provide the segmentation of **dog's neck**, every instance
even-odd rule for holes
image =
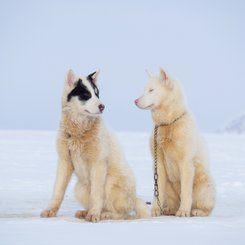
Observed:
[[[164,125],[168,126],[172,125],[175,121],[187,112],[187,109],[185,105],[179,105],[181,104],[176,105],[174,104],[170,104],[168,105],[161,105],[158,107],[152,110],[152,115],[153,121],[156,126],[159,125]]]
[[[87,133],[89,131],[94,130],[96,131],[102,119],[100,117],[96,117],[82,116],[81,115],[76,117],[67,112],[63,112],[62,115],[61,124],[60,126],[62,131],[64,132],[68,135],[76,137],[81,137]]]

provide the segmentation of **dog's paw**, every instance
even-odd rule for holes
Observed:
[[[152,217],[156,217],[161,215],[161,211],[159,207],[158,206],[154,207],[154,205],[152,209],[151,208],[151,213]]]
[[[190,211],[181,209],[179,209],[176,213],[175,215],[179,217],[190,217]]]
[[[59,208],[50,208],[52,209],[47,209],[41,212],[40,216],[43,217],[55,217],[57,213],[58,209]]]
[[[164,215],[175,215],[176,213],[176,209],[171,208],[167,207],[164,207],[166,208],[162,208],[164,209],[162,210]]]
[[[100,216],[101,216],[99,212],[88,212],[85,218],[87,222],[88,221],[95,223],[100,221]]]
[[[84,210],[79,210],[75,213],[75,217],[79,219],[85,219],[88,213],[88,211]]]
[[[101,214],[101,218],[100,216],[101,220],[108,220],[112,219],[113,216],[111,212],[102,212]]]
[[[191,211],[191,216],[208,216],[209,213],[206,211],[199,209],[194,209],[192,210]]]

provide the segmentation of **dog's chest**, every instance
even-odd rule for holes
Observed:
[[[163,156],[165,157],[165,161],[164,162],[165,168],[169,181],[174,182],[176,182],[180,180],[179,168],[177,163],[176,163],[172,157],[166,154]]]
[[[170,182],[176,182],[180,180],[179,168],[176,157],[176,150],[175,146],[174,141],[170,134],[165,134],[161,136],[163,137],[159,137],[158,145],[159,144],[161,145],[160,150],[161,148],[164,158],[164,164],[167,176]]]
[[[69,149],[71,158],[74,168],[75,173],[80,180],[86,182],[90,181],[89,180],[90,164],[91,160],[89,155],[87,151],[86,150],[87,147],[85,143],[78,139],[74,138],[70,138],[68,141]]]
[[[78,157],[74,155],[73,157],[72,155],[72,160],[74,168],[74,171],[77,176],[80,180],[80,181],[88,183],[89,181],[89,171],[90,173],[89,165],[84,161],[82,160],[84,159],[78,158]]]

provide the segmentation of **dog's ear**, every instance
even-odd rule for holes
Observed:
[[[160,79],[165,82],[166,80],[167,82],[168,78],[167,73],[162,69],[164,68],[160,68]]]
[[[66,76],[66,81],[69,87],[73,87],[75,82],[76,82],[77,79],[75,74],[72,69],[69,69]]]
[[[100,70],[98,70],[92,73],[87,76],[87,79],[91,81],[95,84],[97,83],[98,76],[100,72]]]
[[[169,76],[166,72],[167,71],[164,71],[161,67],[160,69],[160,79],[164,84],[165,86],[171,89],[173,88],[173,82]]]
[[[153,75],[153,73],[147,69],[145,69],[145,71],[149,77],[150,79]]]

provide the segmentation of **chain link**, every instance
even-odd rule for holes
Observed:
[[[158,206],[160,210],[162,216],[163,212],[161,204],[159,197],[158,182],[158,175],[157,166],[158,168],[157,164],[158,160],[157,155],[158,151],[157,146],[157,140],[158,130],[158,126],[155,126],[154,131],[154,196],[156,197]]]

